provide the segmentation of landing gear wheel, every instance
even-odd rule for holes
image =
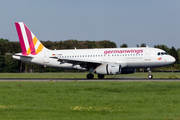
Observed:
[[[104,79],[104,77],[105,75],[98,74],[98,78],[100,79]]]
[[[153,78],[153,75],[151,75],[151,71],[150,68],[147,68],[149,76],[148,74],[148,78],[151,79]]]
[[[148,78],[151,79],[153,78],[153,75],[148,75]]]
[[[93,79],[94,77],[94,75],[92,74],[87,74],[87,79]]]

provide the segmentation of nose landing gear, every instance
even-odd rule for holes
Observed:
[[[151,75],[151,71],[150,68],[147,68],[149,76],[148,74],[148,78],[151,79],[153,78],[153,75]]]

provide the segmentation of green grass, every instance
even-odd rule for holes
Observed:
[[[86,78],[86,75],[89,73],[87,72],[83,73],[0,73],[0,78],[71,78],[75,79],[82,78]],[[141,73],[127,74],[111,75],[106,75],[105,78],[122,78],[126,77],[135,78],[147,78],[148,74],[146,71],[145,73]],[[154,79],[155,78],[163,78],[161,79],[166,78],[175,79],[180,78],[180,73],[172,73],[160,72],[158,73],[152,73]],[[94,74],[95,78],[97,78],[97,76],[98,75]]]
[[[0,120],[61,120],[110,120],[108,119],[117,120],[152,120],[156,119],[161,120],[180,120],[180,82],[106,82],[108,81],[100,82],[58,82],[54,82],[48,81],[50,82],[0,82]]]

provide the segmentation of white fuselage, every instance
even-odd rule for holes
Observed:
[[[37,64],[49,67],[55,67],[69,69],[82,69],[86,70],[86,68],[80,65],[81,62],[85,63],[86,62],[102,64],[105,63],[113,63],[120,64],[122,68],[147,68],[164,66],[169,65],[174,63],[175,61],[174,57],[167,55],[167,53],[161,49],[145,47],[139,47],[137,48],[114,48],[94,49],[86,49],[56,50],[47,50],[44,52],[39,53],[38,55],[23,56],[16,54],[18,55],[13,55],[13,58],[20,60]]]

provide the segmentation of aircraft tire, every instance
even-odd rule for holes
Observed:
[[[104,79],[105,75],[98,74],[98,78],[100,79]]]
[[[151,79],[153,78],[153,75],[148,75],[148,78]]]
[[[94,75],[92,74],[87,74],[87,79],[93,79],[94,77]]]

